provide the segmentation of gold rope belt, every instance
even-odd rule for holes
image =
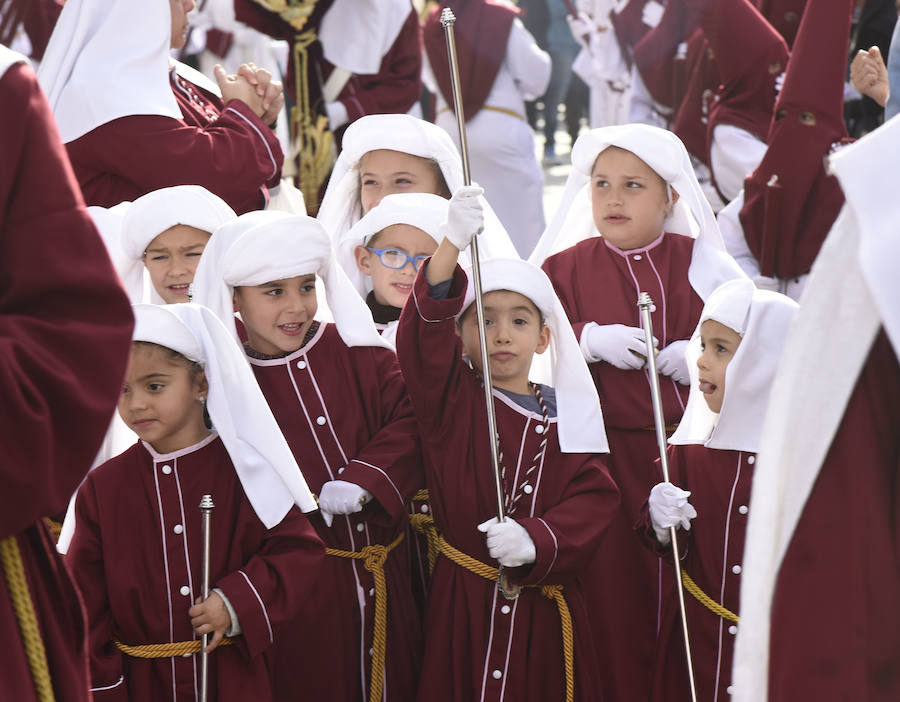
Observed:
[[[484,105],[480,110],[486,110],[508,115],[523,121],[527,121],[525,117],[519,113],[511,109],[488,105]],[[450,112],[451,110],[450,106],[446,106],[439,111],[438,114],[445,112]]]
[[[201,653],[201,640],[139,645],[127,645],[116,639],[112,640],[118,650],[131,657],[145,659],[159,659]],[[234,644],[232,639],[224,637],[218,645],[226,646]]]
[[[682,582],[686,590],[711,612],[722,618],[735,623],[739,623],[739,617],[728,609],[707,595],[692,579],[685,570],[682,570]]]
[[[51,702],[55,699],[45,650],[38,623],[33,601],[29,590],[18,542],[14,535],[0,541],[0,567],[3,571],[23,643],[25,655],[35,688],[40,702]]]
[[[675,424],[671,425],[667,425],[665,428],[665,433],[669,434],[673,433],[678,428],[679,424]],[[642,431],[656,432],[656,427],[653,425],[649,426],[645,426],[640,429]]]
[[[372,662],[369,699],[373,701],[382,700],[383,678],[386,654],[386,637],[387,589],[384,568],[389,553],[399,545],[405,536],[402,532],[394,541],[387,546],[378,544],[365,546],[358,552],[326,548],[326,555],[363,561],[363,567],[373,575],[375,583],[375,608]]]
[[[461,567],[496,584],[499,574],[498,569],[484,563],[460,551],[448,543],[438,531],[431,515],[417,514],[410,517],[412,527],[426,536],[429,549],[429,563],[432,568],[438,554],[442,555]],[[566,684],[566,702],[574,702],[574,638],[571,614],[564,596],[562,585],[530,585],[529,588],[540,588],[540,593],[543,597],[555,601],[560,617]]]

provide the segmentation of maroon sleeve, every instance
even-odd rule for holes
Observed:
[[[226,576],[216,583],[215,587],[220,588],[235,609],[249,657],[253,657],[272,644],[279,628],[296,617],[301,610],[325,555],[324,546],[305,516],[294,506],[280,523],[268,531],[258,552],[239,570]]]
[[[364,349],[375,356],[373,378],[377,380],[373,402],[377,402],[383,410],[383,425],[346,467],[341,479],[357,484],[372,493],[378,504],[386,513],[388,522],[394,524],[404,521],[408,515],[407,506],[415,492],[424,486],[424,479],[418,427],[396,356],[388,350]],[[365,508],[371,512],[375,505]]]
[[[86,209],[47,104],[30,67],[16,63],[0,79],[0,286],[0,394],[3,404],[3,419],[0,423],[0,450],[4,458],[0,472],[4,508],[0,513],[0,538],[16,533],[44,515],[62,512],[92,462],[112,416],[127,362],[133,320],[130,307],[95,228]]]
[[[97,497],[93,481],[90,476],[78,491],[76,502],[76,526],[72,542],[66,555],[66,563],[81,591],[89,626],[89,648],[90,676],[93,699],[99,702],[128,702],[127,682],[124,678],[122,654],[112,642],[114,635],[114,622],[107,587],[100,530]]]
[[[108,207],[160,188],[183,184],[201,185],[221,197],[239,214],[266,206],[261,188],[279,176],[284,156],[276,136],[240,99],[227,102],[218,118],[203,129],[170,117],[141,115],[124,117],[106,123],[67,145],[88,202]]]
[[[582,572],[599,545],[602,535],[616,513],[620,501],[618,489],[600,457],[585,456],[585,460],[566,486],[559,502],[540,516],[516,520],[528,531],[536,547],[536,559],[535,564],[512,571],[517,581],[524,585],[544,583],[561,583],[576,577]],[[573,460],[562,453],[562,460]]]
[[[428,285],[425,275],[427,265],[422,266],[415,280],[412,292],[401,314],[397,332],[397,355],[422,432],[430,438],[446,437],[460,422],[449,419],[460,410],[459,402],[462,373],[466,367],[462,359],[460,339],[456,333],[456,315],[461,311],[467,283],[466,275],[457,264],[450,291],[445,299],[438,300],[430,298]]]
[[[412,10],[392,46],[384,57],[376,75],[353,76],[338,98],[347,109],[348,119],[351,123],[364,115],[375,114],[406,113],[421,96],[422,34],[416,12]]]

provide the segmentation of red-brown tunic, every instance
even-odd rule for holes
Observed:
[[[622,494],[622,507],[607,533],[590,568],[589,583],[595,595],[589,601],[592,628],[601,664],[612,673],[604,681],[604,694],[610,700],[645,700],[649,694],[662,597],[672,582],[658,558],[644,548],[635,528],[641,519],[640,510],[652,486],[662,479],[653,463],[659,458],[647,371],[619,370],[608,363],[588,364],[600,395],[610,448],[609,468]],[[702,310],[702,300],[691,287],[687,276],[692,254],[693,239],[668,232],[645,248],[623,253],[599,237],[588,239],[547,259],[543,266],[551,280],[579,339],[586,322],[641,326],[637,301],[639,291],[648,292],[656,305],[652,316],[654,335],[659,341],[659,348],[692,335]],[[659,377],[665,423],[670,426],[679,422],[690,390],[665,376]]]
[[[132,321],[130,307],[82,199],[44,95],[30,66],[17,62],[0,75],[0,319],[0,394],[3,404],[0,445],[4,458],[0,472],[0,539],[16,538],[47,655],[56,701],[83,702],[89,699],[86,626],[79,596],[41,517],[62,512],[87,471],[108,426],[128,359]],[[0,572],[0,650],[2,654],[2,698],[20,702],[37,701],[5,579]]]
[[[129,645],[195,640],[188,611],[201,592],[202,542],[200,499],[209,493],[216,504],[211,517],[210,588],[220,588],[235,609],[242,631],[232,646],[219,647],[209,658],[210,700],[271,700],[272,695],[265,653],[286,624],[307,606],[306,600],[324,556],[324,548],[306,518],[294,507],[272,530],[266,530],[246,496],[222,441],[214,434],[193,446],[161,456],[142,441],[89,474],[76,499],[76,530],[65,559],[83,592],[90,623],[91,670],[94,700],[195,700],[199,677],[199,655],[144,660],[125,656],[111,643],[114,637]]]
[[[691,492],[690,503],[698,510],[689,532],[679,531],[679,545],[682,568],[705,593],[734,613],[739,614],[741,571],[754,465],[757,457],[753,453],[712,449],[699,445],[669,446],[670,481]],[[697,696],[701,700],[727,702],[730,692],[732,663],[737,624],[715,615],[685,590],[684,596],[687,615]],[[673,702],[691,700],[684,649],[681,616],[674,587],[664,601],[652,697],[655,702]],[[648,515],[646,537],[661,551],[653,536]]]
[[[347,516],[337,515],[329,528],[317,513],[309,519],[328,548],[359,552],[365,545],[388,545],[407,530],[409,498],[422,486],[421,457],[416,423],[395,355],[387,349],[372,347],[346,347],[333,324],[322,324],[315,336],[299,350],[286,357],[273,360],[249,359],[261,388],[299,464],[310,489],[318,495],[324,482],[337,479],[353,482],[371,492],[375,498],[361,512]],[[342,701],[364,700],[368,698],[375,611],[375,580],[360,561],[329,555],[319,569],[317,584],[307,600],[308,607],[288,637],[283,637],[276,648],[274,671],[277,699],[294,700],[302,688],[311,699]],[[414,697],[420,658],[420,624],[411,590],[405,542],[388,556],[385,568],[388,595],[387,640],[384,699],[409,701]]]
[[[107,122],[66,145],[87,204],[111,207],[123,201],[130,201],[159,188],[183,184],[201,185],[222,198],[239,214],[265,207],[269,198],[266,188],[279,184],[283,159],[282,150],[274,131],[264,124],[246,104],[237,99],[226,103],[173,72],[170,76],[174,95],[183,115],[181,120],[159,115],[132,115]]]
[[[422,270],[415,281],[412,299],[401,315],[396,345],[423,437],[427,482],[437,527],[451,545],[483,563],[494,565],[477,525],[496,514],[496,489],[490,463],[490,443],[482,384],[461,358],[461,344],[455,332],[455,315],[462,309],[466,277],[458,267],[447,300],[431,300]],[[531,702],[564,699],[565,683],[560,621],[555,603],[541,595],[539,588],[526,588],[515,602],[505,601],[495,584],[440,556],[433,574],[426,623],[425,659],[417,699],[422,702],[492,700]],[[546,451],[513,516],[528,532],[536,547],[536,563],[507,571],[513,581],[526,585],[562,584],[574,623],[575,699],[602,700],[590,629],[586,619],[585,594],[588,584],[580,579],[618,505],[618,492],[600,456],[560,452],[555,420],[551,420]],[[543,437],[541,416],[519,407],[495,390],[495,405],[501,449],[516,486],[533,462]]]
[[[775,589],[771,616],[769,702],[783,702],[805,699],[830,702],[853,700],[884,702],[900,699],[900,596],[900,433],[896,430],[900,409],[900,366],[883,330],[873,345],[782,562]]]

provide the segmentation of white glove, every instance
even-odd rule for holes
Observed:
[[[680,340],[671,343],[660,351],[657,356],[657,369],[659,373],[669,376],[678,383],[685,385],[690,385],[690,378],[685,354],[688,344],[688,340]]]
[[[588,44],[591,33],[594,31],[594,23],[587,14],[580,12],[578,16],[566,15],[566,19],[573,37],[581,44]]]
[[[458,188],[449,201],[447,220],[440,225],[439,234],[462,252],[471,244],[472,239],[484,229],[484,215],[480,197],[484,193],[483,188],[475,184]]]
[[[632,369],[636,370],[644,367],[647,353],[644,330],[638,327],[629,327],[621,324],[605,325],[590,323],[583,328],[580,345],[587,361],[592,362],[604,361],[623,370]],[[654,336],[654,345],[658,347],[658,341]]]
[[[364,505],[373,499],[373,495],[362,487],[350,482],[339,480],[324,483],[318,499],[320,513],[327,526],[331,526],[333,519],[333,515],[354,513],[362,511]]]
[[[649,511],[652,525],[658,541],[664,545],[668,545],[670,541],[669,529],[674,526],[680,526],[686,530],[690,530],[690,520],[697,516],[697,512],[687,499],[691,493],[683,490],[668,482],[660,482],[652,488],[648,501]]]
[[[502,565],[508,567],[516,567],[535,562],[536,558],[536,549],[533,541],[525,528],[515,520],[507,518],[501,524],[495,517],[479,525],[478,530],[486,534],[486,542],[490,555]]]
[[[642,22],[649,27],[654,28],[658,25],[664,12],[664,6],[655,0],[650,0],[644,7],[642,11]]]

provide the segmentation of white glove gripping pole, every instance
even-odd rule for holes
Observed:
[[[478,237],[474,236],[471,241],[470,250],[478,329],[482,362],[482,374],[487,412],[492,464],[495,480],[498,522],[505,522],[505,502],[499,456],[499,443],[492,391],[492,382],[486,334],[485,318],[478,246]],[[472,184],[469,163],[462,98],[453,26],[456,19],[454,14],[450,8],[443,8],[440,20],[445,32],[453,93],[454,110],[457,120],[464,181],[464,185],[468,186]],[[504,597],[513,600],[517,598],[521,588],[510,586],[506,580],[501,566],[499,570],[499,588]]]
[[[647,346],[647,369],[649,374],[655,426],[663,478],[664,482],[670,482],[667,455],[667,442],[656,363],[651,314],[652,300],[648,293],[640,292],[638,303]],[[672,554],[676,572],[676,588],[681,616],[688,676],[692,701],[697,702],[696,691],[682,582],[682,575],[676,529],[673,525],[670,530]]]

